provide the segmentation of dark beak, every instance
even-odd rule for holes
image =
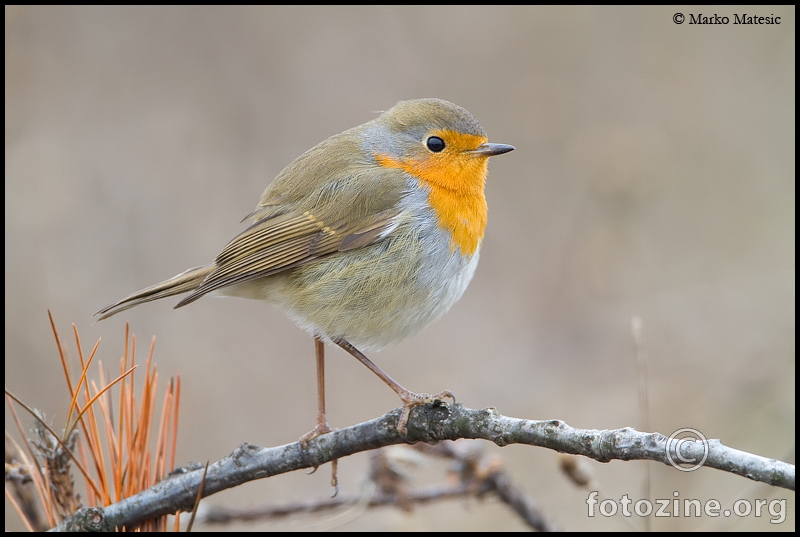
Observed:
[[[493,156],[503,154],[514,150],[516,147],[509,145],[505,144],[493,143],[485,143],[469,153],[480,156]]]

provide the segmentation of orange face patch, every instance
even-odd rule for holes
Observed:
[[[374,155],[380,166],[398,168],[417,178],[430,189],[429,202],[438,217],[440,226],[451,233],[451,252],[457,247],[463,255],[471,255],[476,252],[484,233],[487,219],[487,208],[484,191],[488,157],[469,153],[488,141],[485,137],[444,130],[430,132],[429,136],[437,136],[445,140],[445,149],[438,153],[426,151],[421,157],[417,156],[401,159],[382,154]]]

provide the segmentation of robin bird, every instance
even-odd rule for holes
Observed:
[[[243,219],[253,223],[227,245],[211,264],[193,268],[163,282],[137,292],[99,311],[100,320],[142,303],[189,292],[174,308],[182,307],[208,294],[267,300],[281,306],[296,323],[315,337],[319,410],[316,427],[300,439],[305,446],[312,438],[333,430],[327,424],[324,401],[324,339],[333,342],[358,359],[398,394],[404,407],[396,430],[405,437],[411,408],[453,396],[448,390],[435,395],[413,393],[400,385],[365,356],[358,348],[379,348],[408,337],[443,315],[463,294],[476,269],[487,219],[487,206],[484,194],[488,158],[514,150],[513,146],[488,142],[484,129],[468,110],[438,98],[402,101],[373,120],[328,138],[290,163],[265,190],[253,212]]]

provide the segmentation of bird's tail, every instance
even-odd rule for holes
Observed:
[[[100,316],[97,320],[101,320],[138,305],[144,303],[176,295],[195,290],[214,269],[214,264],[190,269],[165,281],[139,291],[99,311],[95,314]]]

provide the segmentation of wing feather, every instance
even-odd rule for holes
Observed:
[[[216,258],[214,268],[197,288],[175,307],[181,307],[212,291],[235,284],[267,276],[308,263],[339,251],[365,246],[383,237],[385,233],[394,228],[393,219],[400,212],[396,208],[379,212],[353,225],[338,222],[331,225],[307,211],[301,214],[289,213],[266,219],[255,223],[230,242]]]

